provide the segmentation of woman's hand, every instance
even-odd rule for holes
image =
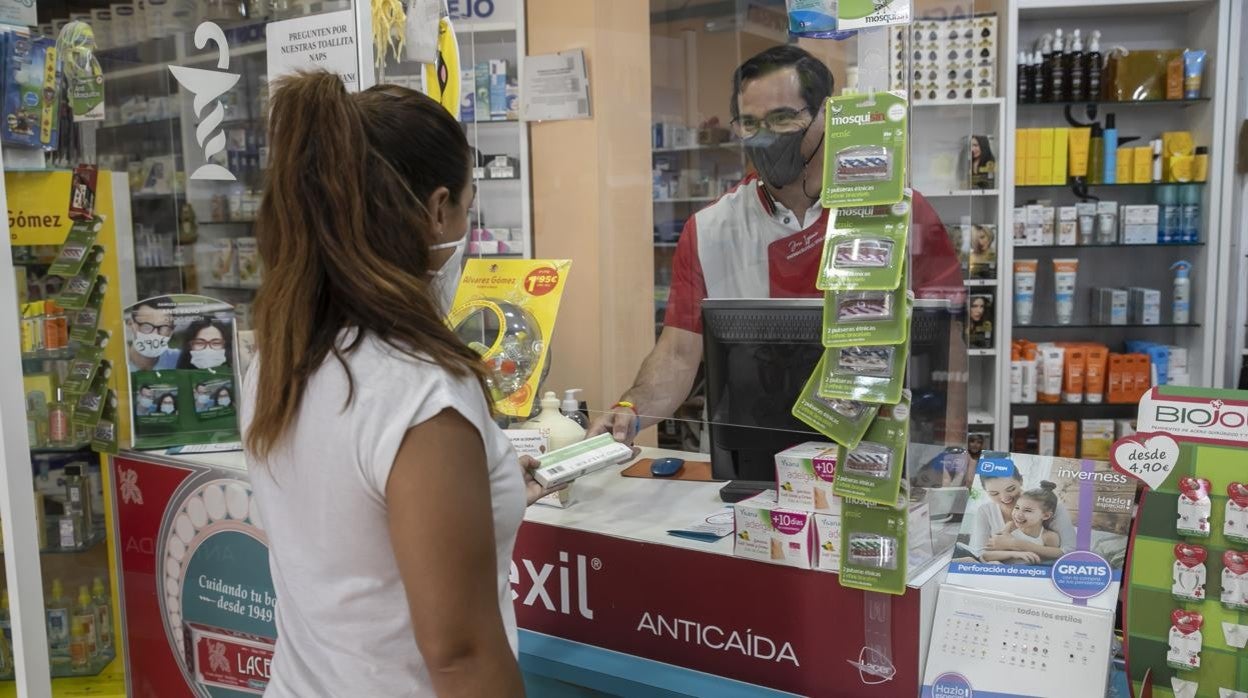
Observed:
[[[540,467],[541,462],[527,455],[521,455],[519,461],[524,477],[527,504],[531,505],[550,493],[561,491],[567,487],[567,483],[548,489],[542,486],[534,477],[533,472]]]

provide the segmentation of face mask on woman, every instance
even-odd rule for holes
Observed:
[[[190,361],[193,366],[199,369],[210,369],[218,367],[225,363],[226,359],[226,353],[223,348],[219,349],[207,348],[209,349],[193,350],[190,353]]]
[[[160,411],[165,414],[170,414],[174,413],[175,409],[176,409],[174,405],[170,404],[164,404],[160,406]]]
[[[454,248],[453,253],[440,268],[429,272],[432,277],[430,283],[440,308],[444,315],[449,313],[459,284],[462,266],[462,261],[467,241],[467,232],[456,241],[436,244],[429,247],[430,251]]]

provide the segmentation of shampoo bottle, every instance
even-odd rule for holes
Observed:
[[[1087,52],[1084,56],[1085,70],[1084,80],[1085,88],[1084,98],[1093,101],[1100,99],[1101,91],[1102,56],[1100,51],[1099,40],[1101,33],[1098,29],[1092,32]]]
[[[1032,83],[1032,87],[1031,92],[1033,101],[1037,103],[1047,101],[1046,92],[1046,87],[1049,83],[1046,79],[1047,70],[1046,69],[1047,63],[1045,62],[1041,50],[1036,50],[1031,57],[1031,66],[1029,73]]]
[[[1092,124],[1091,136],[1089,142],[1087,180],[1089,184],[1102,184],[1105,171],[1104,156],[1105,152],[1104,132],[1099,122]]]
[[[585,429],[589,429],[589,422],[587,418],[580,410],[580,404],[578,395],[582,389],[566,389],[560,408],[560,412],[566,417]]]
[[[1067,101],[1077,101],[1084,98],[1084,83],[1083,47],[1080,30],[1076,28],[1073,32],[1070,49],[1066,55],[1066,75],[1068,88],[1063,98]]]
[[[1180,189],[1182,239],[1175,241],[1192,244],[1198,243],[1200,239],[1201,225],[1201,205],[1202,193],[1199,187],[1185,186]]]
[[[522,424],[519,428],[526,429],[535,429],[541,431],[546,438],[550,449],[555,450],[578,442],[584,439],[586,430],[574,421],[560,413],[560,399],[554,391],[546,391],[541,401],[541,411],[538,416]]]
[[[1054,44],[1052,35],[1047,34],[1042,37],[1041,46],[1038,52],[1040,59],[1038,72],[1041,83],[1041,89],[1037,94],[1037,102],[1049,102],[1054,100],[1051,88],[1052,82],[1052,60],[1054,52]]]
[[[1104,150],[1103,161],[1103,184],[1114,184],[1117,180],[1117,166],[1118,132],[1116,128],[1116,118],[1114,113],[1106,114],[1105,127],[1103,133],[1103,146]]]
[[[1065,76],[1065,44],[1062,29],[1058,28],[1055,32],[1052,50],[1049,57],[1050,73],[1050,89],[1051,101],[1057,102],[1062,100],[1066,81]]]
[[[1189,278],[1191,265],[1188,261],[1177,261],[1170,269],[1175,270],[1172,323],[1182,325],[1190,323],[1191,283]]]
[[[1032,91],[1033,80],[1031,72],[1030,57],[1025,51],[1018,54],[1017,73],[1018,103],[1033,103],[1035,100]]]

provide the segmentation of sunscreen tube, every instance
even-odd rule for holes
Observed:
[[[1073,315],[1075,290],[1079,260],[1075,258],[1062,258],[1053,260],[1055,279],[1055,289],[1056,319],[1058,324],[1071,324]]]
[[[1083,402],[1085,390],[1085,380],[1086,364],[1085,347],[1079,346],[1071,346],[1066,348],[1065,359],[1065,372],[1063,394],[1063,401],[1069,403],[1079,403]]]
[[[1014,264],[1014,303],[1015,323],[1024,325],[1031,324],[1033,315],[1036,278],[1038,267],[1038,259],[1015,259]]]
[[[1040,361],[1042,365],[1043,381],[1039,391],[1039,403],[1060,403],[1063,383],[1063,372],[1065,356],[1065,348],[1053,345],[1043,347],[1041,354]]]
[[[1086,348],[1085,355],[1084,386],[1086,402],[1095,404],[1104,403],[1108,354],[1108,349],[1100,344]]]

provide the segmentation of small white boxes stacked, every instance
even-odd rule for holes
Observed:
[[[906,62],[900,57],[909,53],[911,74],[910,99],[912,103],[944,101],[967,101],[991,99],[997,97],[997,80],[998,22],[995,13],[939,20],[927,19],[914,21],[909,29],[909,47],[903,40],[906,35],[895,30],[890,33],[890,79],[893,89],[906,89],[906,82],[898,70]]]
[[[832,491],[838,448],[833,443],[807,442],[790,448],[776,455],[777,488],[738,503],[734,506],[736,529],[734,554],[741,557],[801,568],[834,571],[839,570],[841,501]]]

